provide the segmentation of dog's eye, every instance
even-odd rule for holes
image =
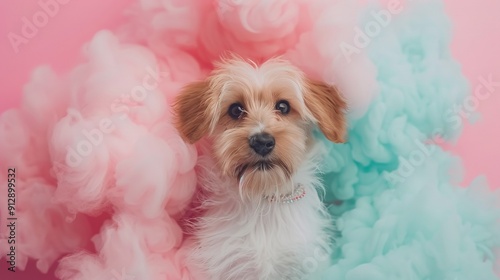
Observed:
[[[290,111],[290,106],[287,100],[281,100],[276,103],[275,109],[279,111],[283,114],[288,114]]]
[[[235,120],[240,118],[243,114],[244,113],[244,109],[242,105],[239,103],[234,103],[232,104],[231,104],[228,110],[228,113],[231,118],[235,119]]]

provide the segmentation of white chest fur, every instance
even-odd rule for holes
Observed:
[[[237,187],[215,176],[205,177],[202,183],[209,189],[211,194],[204,202],[204,214],[195,224],[196,247],[191,251],[191,257],[197,267],[205,272],[210,278],[219,280],[226,279],[250,280],[277,279],[299,279],[303,278],[308,269],[308,261],[320,247],[327,251],[330,246],[330,236],[328,232],[332,224],[319,197],[316,189],[318,185],[314,160],[309,160],[293,175],[293,182],[304,186],[306,195],[299,200],[289,204],[270,202],[264,199],[258,203],[254,201],[243,202],[238,194]]]

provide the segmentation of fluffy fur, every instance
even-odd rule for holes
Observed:
[[[47,67],[38,68],[23,89],[22,104],[0,115],[0,182],[7,183],[7,168],[16,167],[16,214],[19,222],[16,229],[16,266],[21,278],[38,279],[42,277],[22,275],[29,259],[43,273],[57,272],[48,279],[77,280],[133,279],[137,280],[206,279],[195,275],[185,266],[186,238],[179,224],[197,186],[197,175],[208,175],[195,169],[196,164],[207,166],[205,151],[199,146],[185,144],[172,124],[171,104],[183,85],[205,77],[214,68],[210,62],[228,50],[258,61],[281,55],[312,77],[337,85],[349,103],[349,142],[334,146],[319,133],[316,138],[327,145],[321,164],[325,196],[321,196],[330,213],[336,216],[336,250],[323,255],[323,246],[304,261],[314,273],[311,279],[359,280],[414,279],[467,279],[498,280],[492,265],[500,260],[493,252],[500,245],[499,194],[489,191],[486,182],[476,181],[468,188],[458,188],[461,172],[454,168],[452,178],[448,169],[458,162],[453,156],[433,144],[427,148],[437,151],[416,167],[410,177],[401,177],[409,168],[405,163],[420,149],[415,140],[425,143],[439,130],[444,139],[455,139],[461,131],[447,121],[448,113],[471,93],[461,67],[450,54],[451,29],[441,1],[403,1],[404,12],[393,16],[390,24],[382,28],[366,47],[345,55],[341,48],[347,43],[355,48],[358,29],[373,28],[375,12],[388,9],[385,4],[366,7],[367,1],[337,0],[138,0],[119,32],[103,31],[96,34],[83,49],[84,59],[72,70],[60,75]],[[64,160],[87,141],[92,131],[92,153],[82,157],[80,165],[69,168]],[[9,228],[3,225],[0,229],[0,261],[5,264],[8,249]],[[0,219],[7,220],[7,187],[0,189]],[[331,261],[323,267],[315,266],[323,258]],[[389,181],[393,174],[402,181]],[[102,138],[96,136],[96,129],[102,131]]]
[[[318,125],[328,139],[337,142],[344,142],[346,129],[344,113],[346,104],[339,92],[332,86],[306,78],[304,74],[285,60],[272,59],[260,65],[237,58],[223,60],[205,81],[197,82],[187,85],[177,98],[173,106],[177,116],[176,125],[183,138],[193,144],[207,134],[213,142],[208,158],[200,163],[203,175],[201,184],[207,194],[201,201],[202,216],[194,222],[195,245],[191,254],[194,264],[212,279],[301,279],[307,270],[306,258],[313,255],[316,248],[326,248],[330,246],[328,230],[332,224],[316,190],[322,187],[317,178],[318,147],[312,139],[311,132],[314,124]],[[249,138],[260,133],[268,133],[275,138],[275,146],[269,154],[261,155],[251,148]],[[280,201],[271,202],[264,197],[285,195],[293,192],[299,184],[305,187],[305,197],[291,204],[284,204]],[[237,118],[231,117],[230,112],[234,103],[241,107],[241,115]],[[284,101],[290,106],[289,112],[277,110],[277,104]]]

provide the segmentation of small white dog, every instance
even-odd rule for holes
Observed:
[[[317,176],[320,150],[311,136],[313,125],[317,125],[329,140],[336,142],[344,142],[346,130],[345,115],[346,103],[335,87],[306,78],[302,72],[283,59],[272,59],[260,65],[237,58],[222,60],[206,80],[187,85],[178,96],[174,106],[177,128],[186,142],[195,143],[206,135],[211,143],[210,156],[200,160],[202,186],[204,195],[200,202],[202,214],[193,224],[195,245],[190,256],[196,267],[201,270],[211,279],[223,280],[228,279],[246,280],[251,279],[301,279],[307,274],[306,259],[317,256],[318,248],[329,248],[331,239],[328,231],[333,226],[316,190],[323,188]]]

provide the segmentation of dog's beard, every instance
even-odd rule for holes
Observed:
[[[255,162],[241,164],[237,166],[235,172],[239,182],[239,192],[242,199],[250,199],[255,198],[260,199],[264,196],[277,195],[290,193],[293,189],[293,186],[290,180],[293,172],[290,166],[286,165],[282,160],[260,160]]]

